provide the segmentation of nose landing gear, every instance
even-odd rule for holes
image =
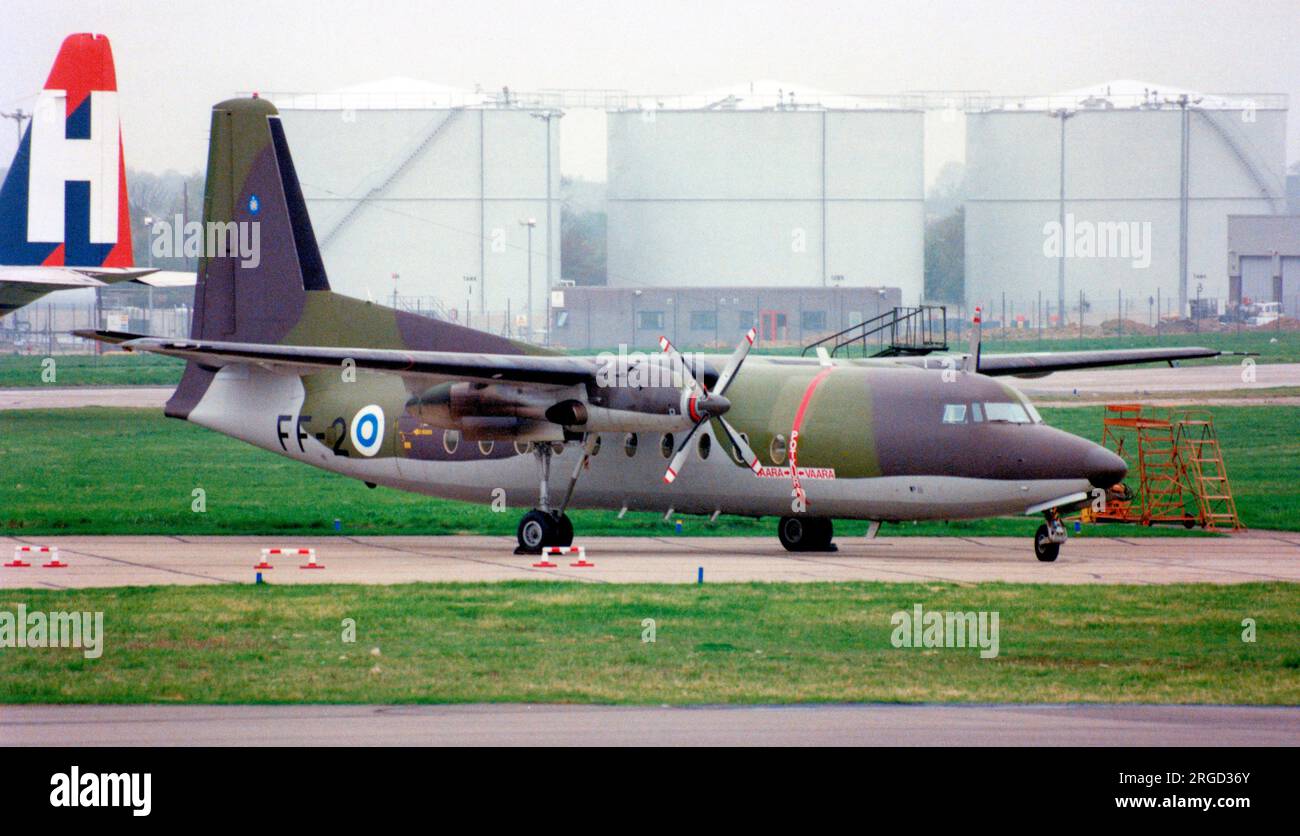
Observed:
[[[1045,512],[1046,522],[1037,529],[1034,539],[1034,549],[1037,559],[1042,562],[1052,562],[1056,560],[1059,554],[1060,546],[1067,540],[1067,533],[1058,513],[1054,508]]]

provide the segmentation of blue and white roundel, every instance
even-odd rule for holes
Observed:
[[[374,405],[367,405],[357,412],[351,424],[351,441],[356,450],[364,456],[370,457],[376,455],[380,448],[384,435],[384,416],[381,407]]]

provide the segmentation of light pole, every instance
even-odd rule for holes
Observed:
[[[393,308],[395,311],[398,307],[398,282],[400,278],[400,275],[397,271],[390,274],[393,281]]]
[[[1065,233],[1065,209],[1066,121],[1076,114],[1065,107],[1049,112],[1049,116],[1060,120],[1059,184],[1058,215],[1059,233],[1061,237],[1060,250],[1058,254],[1058,297],[1059,327],[1065,327]]]
[[[533,112],[531,116],[544,122],[546,133],[546,223],[545,229],[547,237],[546,251],[546,275],[548,300],[550,291],[554,287],[552,242],[553,238],[552,213],[552,163],[551,120],[562,118],[564,114],[559,111],[547,110],[542,112]],[[550,330],[549,304],[546,329],[548,345]],[[531,313],[531,295],[530,297],[530,315]]]
[[[519,221],[520,225],[525,226],[528,231],[527,242],[527,291],[526,328],[525,339],[530,340],[533,323],[532,319],[533,305],[532,262],[532,234],[537,222],[535,218],[530,217]]]

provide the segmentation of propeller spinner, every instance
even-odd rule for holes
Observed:
[[[689,443],[702,424],[711,419],[716,419],[734,448],[739,451],[746,464],[756,473],[760,470],[757,458],[747,443],[722,416],[730,407],[730,401],[723,396],[735,378],[756,338],[756,330],[751,328],[732,355],[717,382],[712,394],[702,382],[696,379],[685,359],[665,337],[661,337],[660,344],[663,351],[671,356],[681,367],[686,385],[683,391],[684,410],[695,422],[681,443],[663,477],[666,483],[674,482],[689,456]]]

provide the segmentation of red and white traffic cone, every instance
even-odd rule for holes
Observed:
[[[314,548],[310,549],[298,549],[297,554],[302,555],[306,555],[308,559],[308,564],[300,565],[300,569],[324,569],[325,565],[317,563],[316,558],[316,553]]]
[[[51,559],[42,565],[42,568],[68,568],[68,564],[61,562],[58,555],[59,553],[58,547],[43,547],[40,551],[49,555]]]
[[[549,556],[563,553],[563,549],[559,547],[548,547],[543,550],[543,555],[539,561],[531,565],[536,568],[558,568],[558,564],[549,560]]]
[[[261,561],[252,568],[260,570],[267,570],[275,568],[270,561],[271,555],[278,555],[282,554],[282,550],[277,548],[263,548],[261,551]]]
[[[22,559],[24,555],[34,550],[34,547],[28,546],[15,546],[14,551],[14,556],[12,561],[2,565],[8,568],[30,568],[31,564]]]

